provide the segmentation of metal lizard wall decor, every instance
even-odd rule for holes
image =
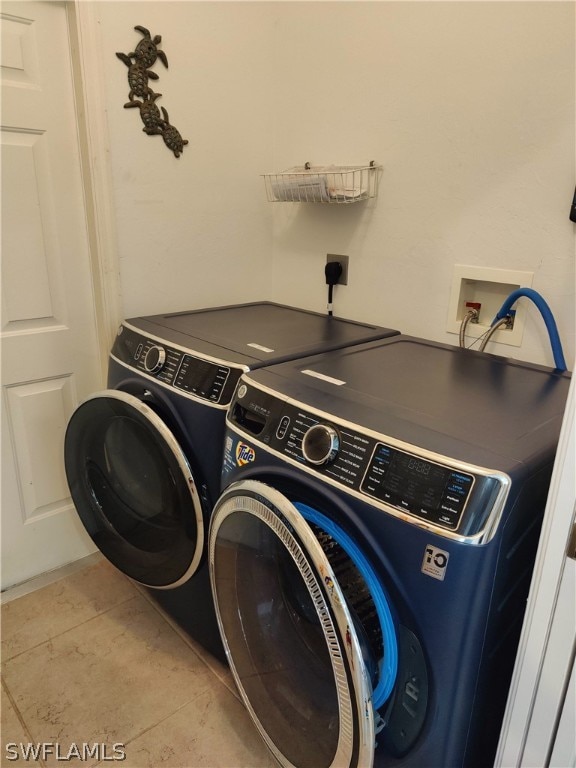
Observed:
[[[124,104],[124,108],[138,108],[141,119],[144,126],[143,131],[148,135],[162,135],[165,144],[174,154],[177,159],[183,151],[184,146],[188,144],[188,140],[183,139],[177,128],[170,123],[167,110],[163,107],[159,110],[155,102],[162,94],[154,92],[149,84],[150,79],[154,81],[159,79],[159,75],[150,69],[158,59],[168,68],[168,62],[165,52],[157,48],[162,39],[160,35],[152,36],[148,29],[139,25],[133,28],[144,36],[132,52],[125,54],[117,51],[116,55],[128,68],[129,101]]]

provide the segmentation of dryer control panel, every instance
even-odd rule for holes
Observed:
[[[289,462],[389,511],[395,510],[445,531],[471,537],[481,532],[506,488],[506,476],[459,463],[414,446],[407,446],[391,438],[304,408],[295,402],[287,401],[242,380],[237,390],[228,415],[229,423],[248,437]]]
[[[121,325],[111,355],[122,363],[155,380],[202,400],[215,404],[224,405],[229,403],[242,370],[216,361],[210,360],[190,351],[167,344],[161,340],[146,336],[125,325]]]

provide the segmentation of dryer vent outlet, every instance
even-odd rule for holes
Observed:
[[[326,264],[333,262],[337,262],[341,264],[342,272],[339,279],[337,283],[339,285],[348,285],[348,278],[349,256],[332,254],[327,254],[326,259]]]

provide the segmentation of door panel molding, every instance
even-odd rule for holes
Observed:
[[[2,231],[3,253],[2,405],[3,511],[2,588],[13,585],[84,556],[95,549],[78,518],[67,487],[63,463],[63,445],[67,422],[77,402],[103,386],[107,370],[107,357],[121,312],[111,179],[97,20],[92,4],[59,0],[20,2],[4,1],[1,8],[3,45],[1,56],[3,124],[0,135],[4,163],[2,178],[4,226]]]
[[[103,375],[105,381],[108,354],[119,324],[123,317],[112,176],[109,162],[110,150],[101,63],[104,53],[100,35],[100,30],[93,3],[88,3],[83,0],[75,0],[67,4],[71,52],[74,69],[74,85],[80,133],[80,148],[84,182],[92,270]]]
[[[61,376],[53,379],[32,381],[6,388],[7,409],[15,458],[16,470],[24,524],[48,515],[56,514],[71,507],[70,499],[62,464],[64,437],[67,422],[72,413],[76,397],[73,376]],[[38,433],[38,423],[43,423],[42,433]]]

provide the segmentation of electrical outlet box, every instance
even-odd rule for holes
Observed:
[[[481,309],[478,323],[468,323],[466,330],[467,341],[466,346],[470,346],[473,340],[480,337],[488,331],[495,316],[508,296],[519,287],[532,287],[533,273],[521,271],[461,265],[455,265],[454,270],[447,325],[447,332],[458,334],[463,320],[468,310],[466,304],[481,304]],[[525,306],[520,302],[514,306],[515,312],[513,327],[498,329],[489,342],[493,342],[521,346],[525,321]]]
[[[337,285],[348,285],[348,275],[349,257],[344,255],[327,254],[326,263],[335,262],[339,262],[342,267],[342,273],[338,281]]]

